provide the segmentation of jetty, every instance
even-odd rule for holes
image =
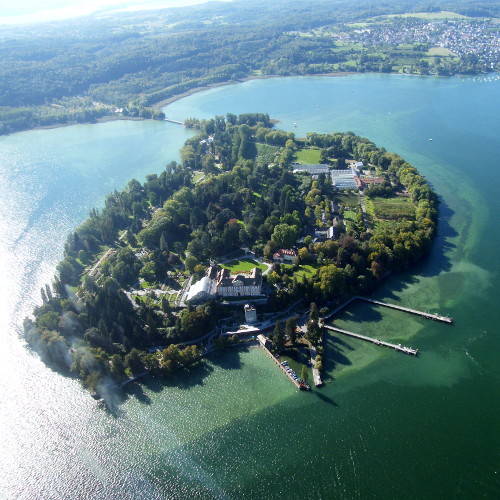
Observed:
[[[449,324],[453,324],[453,319],[449,317],[437,314],[420,311],[389,303],[361,296],[353,296],[334,310],[322,319],[326,320],[330,318],[335,315],[354,301],[359,300],[375,304],[380,306],[402,311],[408,313],[412,314],[417,315],[424,318],[442,322]]]
[[[327,325],[322,324],[323,328],[355,338],[369,342],[379,345],[391,348],[403,353],[416,356],[418,355],[418,349],[414,349],[410,347],[406,347],[399,344],[394,344],[370,337],[351,332]]]
[[[310,346],[309,348],[313,377],[314,383],[316,387],[319,387],[323,385],[323,381],[322,381],[320,372],[319,371],[316,366],[316,349],[314,346]]]
[[[272,353],[268,348],[267,345],[269,341],[264,335],[260,334],[256,337],[264,351],[277,365],[287,376],[292,383],[300,390],[310,390],[309,384],[295,380],[292,376],[281,363]]]
[[[165,118],[164,121],[171,123],[177,124],[179,125],[183,125],[185,124],[181,121],[171,119],[167,118]]]
[[[392,304],[369,298],[358,296],[354,298],[381,306],[398,310],[412,314],[420,316],[425,318],[450,324],[454,323],[453,322],[452,318],[432,313],[425,312],[412,309]]]

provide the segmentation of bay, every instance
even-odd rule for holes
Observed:
[[[22,319],[38,301],[40,286],[50,279],[67,233],[83,220],[91,206],[102,204],[105,193],[160,169],[172,158],[189,132],[173,124],[149,122],[122,122],[27,132],[0,138],[0,231],[2,326],[0,417],[6,441],[0,452],[0,495],[4,498],[291,498],[494,498],[499,487],[500,453],[497,310],[500,234],[495,226],[498,204],[499,80],[417,78],[392,75],[355,75],[341,78],[304,77],[258,80],[212,89],[172,103],[164,109],[170,118],[262,111],[279,120],[279,127],[299,134],[351,130],[404,157],[423,173],[441,197],[440,228],[431,257],[408,273],[392,276],[376,293],[377,297],[411,307],[448,314],[456,320],[452,327],[379,308],[354,304],[335,321],[338,326],[419,347],[422,356],[412,358],[353,340],[328,336],[326,361],[327,385],[311,394],[297,393],[257,348],[218,356],[180,381],[179,387],[146,384],[110,414],[99,408],[77,384],[50,371],[17,339]]]

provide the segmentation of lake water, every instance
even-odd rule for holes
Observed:
[[[4,440],[0,453],[0,498],[68,498],[294,498],[321,499],[382,498],[496,498],[500,487],[500,422],[498,300],[500,293],[500,234],[496,225],[499,203],[500,81],[400,77],[393,75],[356,75],[342,78],[292,78],[260,80],[213,89],[173,103],[164,110],[170,118],[262,111],[280,120],[279,126],[297,133],[353,130],[413,163],[441,196],[440,230],[430,258],[409,273],[393,276],[375,294],[377,298],[452,316],[456,321],[452,327],[369,305],[354,304],[334,322],[337,326],[421,349],[417,359],[352,339],[327,337],[327,384],[320,390],[300,394],[258,348],[217,356],[171,387],[149,382],[109,413],[100,408],[77,383],[52,372],[24,348],[18,337],[22,319],[39,300],[39,289],[52,276],[66,236],[111,189],[123,187],[132,176],[142,180],[147,173],[158,172],[169,160],[178,158],[177,150],[190,132],[172,124],[153,122],[120,122],[28,132],[0,138],[0,221],[1,289],[0,418]]]

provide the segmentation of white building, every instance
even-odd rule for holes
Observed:
[[[297,257],[295,250],[291,249],[279,249],[274,253],[273,257],[273,261],[276,262],[286,262],[284,261],[293,262],[295,258],[296,257]]]
[[[193,284],[190,288],[187,297],[185,301],[194,304],[198,304],[206,302],[211,299],[215,297],[215,281],[208,276],[204,276],[202,279]]]
[[[337,170],[332,170],[331,173],[332,184],[338,189],[357,189],[357,184],[355,178],[357,177],[357,173],[352,167],[351,169]]]
[[[306,172],[312,175],[316,175],[323,174],[328,175],[330,168],[327,164],[294,164],[293,174],[294,173]]]
[[[233,275],[231,274],[229,269],[223,269],[219,271],[216,281],[216,288],[217,294],[224,297],[251,296],[261,295],[262,281],[262,272],[260,268],[255,268],[249,273],[240,273]]]
[[[232,275],[229,269],[222,269],[218,270],[216,266],[209,266],[207,273],[202,279],[191,285],[186,298],[186,302],[193,304],[200,304],[208,301],[218,295],[224,297],[253,296],[257,296],[261,295],[262,285],[262,272],[260,268],[254,268],[248,273],[240,273]]]

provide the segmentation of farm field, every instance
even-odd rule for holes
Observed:
[[[415,13],[397,14],[393,14],[382,17],[391,18],[396,18],[394,17],[403,18],[415,18],[428,20],[445,19],[471,19],[471,18],[460,14],[448,11],[442,11],[438,12],[425,12]],[[376,20],[381,19],[379,18],[375,18]]]
[[[265,144],[259,143],[255,143],[256,148],[257,152],[256,161],[262,164],[272,163],[275,159],[276,155],[280,152],[281,147]]]
[[[354,208],[358,205],[359,201],[357,193],[352,193],[344,191],[340,194],[336,196],[337,202],[342,206]]]
[[[405,218],[413,218],[415,215],[415,208],[410,199],[402,197],[396,197],[392,198],[379,198],[367,199],[367,211],[375,217],[375,219],[388,220],[397,220]]]

